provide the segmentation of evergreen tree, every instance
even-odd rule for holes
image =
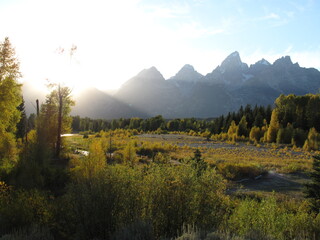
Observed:
[[[77,116],[72,117],[72,130],[77,132],[80,131],[80,124],[81,120],[80,116],[77,115]]]
[[[264,118],[266,119],[267,123],[270,123],[271,119],[272,111],[273,111],[271,105],[268,105],[265,111],[265,115]]]
[[[237,115],[236,113],[237,117],[236,118],[238,119],[233,119],[237,122],[239,122],[242,117],[243,115],[244,117],[245,112],[242,105],[241,106],[239,110]]]
[[[0,107],[0,134],[4,134],[5,132],[9,132],[14,133],[16,129],[16,126],[20,119],[20,112],[17,108],[21,102],[21,85],[17,83],[18,78],[22,76],[19,69],[19,63],[15,55],[15,51],[12,47],[10,41],[6,37],[4,42],[0,44]]]
[[[224,116],[221,116],[218,120],[216,125],[215,132],[213,133],[217,134],[220,134],[223,128],[224,118]]]
[[[8,171],[15,163],[17,156],[17,152],[15,142],[15,138],[14,134],[16,130],[17,123],[19,122],[21,114],[17,107],[21,104],[21,85],[17,81],[21,76],[19,68],[19,62],[15,56],[15,52],[8,38],[5,38],[4,42],[0,44],[0,170]]]
[[[36,125],[36,115],[37,114],[34,113],[30,114],[27,120],[27,128],[28,130],[32,130],[35,129]]]
[[[230,126],[232,122],[233,121],[234,121],[232,117],[230,111],[227,116],[224,120],[223,128],[223,132],[228,132]]]
[[[306,185],[306,199],[307,197],[310,201],[311,206],[316,213],[319,213],[320,211],[320,155],[316,155],[318,156],[314,156],[313,162],[312,173],[310,174],[311,182],[307,184]]]
[[[206,170],[207,166],[206,162],[202,159],[202,157],[201,153],[199,149],[196,149],[194,153],[194,157],[192,159],[192,164],[191,162],[192,167],[196,170],[197,174],[197,176],[199,176],[203,173],[202,172]]]
[[[253,109],[252,111],[251,106],[249,103],[247,106],[246,104],[245,111],[245,115],[248,129],[249,128],[251,128],[255,119],[254,115],[253,114]]]
[[[263,125],[263,119],[264,121],[262,114],[260,112],[256,112],[258,113],[255,115],[254,123],[253,121],[253,126],[260,127],[264,126]]]
[[[3,43],[0,43],[0,82],[7,78],[11,79],[16,80],[22,76],[20,72],[19,66],[19,62],[15,55],[15,51],[13,47],[12,47],[8,37],[6,37]]]
[[[22,103],[18,106],[18,110],[20,111],[21,118],[19,122],[17,124],[17,128],[16,137],[22,139],[22,141],[24,141],[26,133],[27,133],[27,117],[26,115],[24,101],[22,97]]]

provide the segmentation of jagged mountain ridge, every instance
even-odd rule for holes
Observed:
[[[265,105],[272,104],[281,93],[286,94],[292,93],[298,95],[310,93],[315,93],[320,87],[320,72],[312,68],[301,68],[298,63],[293,64],[290,57],[286,56],[276,60],[272,65],[267,60],[263,59],[249,66],[242,62],[238,52],[233,52],[217,67],[210,73],[204,76],[195,71],[191,65],[186,65],[174,76],[165,81],[162,76],[161,87],[151,80],[146,84],[142,86],[138,84],[138,79],[142,76],[138,75],[128,81],[133,88],[124,84],[115,96],[123,101],[143,110],[150,115],[161,114],[167,118],[186,117],[214,117],[232,111],[237,110],[241,105],[252,104]],[[157,71],[154,67],[145,71]]]
[[[189,82],[195,82],[203,77],[203,75],[197,72],[192,65],[188,64],[185,64],[177,74],[169,79],[171,81],[178,81]]]
[[[179,87],[169,81],[166,81],[162,75],[155,67],[151,67],[150,69],[146,69],[142,71],[136,76],[127,81],[119,90],[115,95],[115,98],[120,100],[125,103],[126,103],[144,113],[151,116],[159,115],[160,114],[166,116],[175,115],[177,110],[176,108],[180,103],[181,95],[179,91]]]
[[[125,82],[119,90],[112,96],[95,89],[89,89],[76,99],[77,103],[71,114],[85,117],[110,119],[124,117],[148,117],[161,114],[166,118],[180,118],[191,117],[204,118],[215,117],[233,111],[238,110],[241,105],[252,104],[264,105],[273,104],[275,99],[281,94],[292,94],[300,95],[317,92],[320,87],[320,73],[317,69],[300,67],[298,63],[292,63],[290,56],[280,57],[272,64],[263,58],[250,66],[242,62],[238,52],[233,52],[218,66],[211,72],[204,76],[199,73],[189,64],[184,65],[176,75],[166,80],[160,72],[154,67],[143,70],[134,77]]]

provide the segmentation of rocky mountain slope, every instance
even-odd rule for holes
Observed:
[[[263,59],[250,66],[242,62],[238,52],[234,52],[227,57],[223,62],[210,73],[204,76],[195,71],[193,67],[189,65],[185,65],[176,75],[166,80],[161,75],[154,67],[143,71],[123,85],[115,97],[126,103],[130,104],[150,115],[162,114],[166,118],[187,117],[214,117],[232,111],[237,110],[241,105],[252,104],[265,105],[272,104],[279,95],[292,93],[298,95],[309,93],[316,93],[320,87],[320,72],[312,68],[301,68],[297,63],[293,64],[289,56],[283,57],[270,64],[267,60]]]
[[[95,89],[89,89],[76,99],[77,103],[72,114],[96,118],[147,117],[161,114],[166,118],[176,118],[193,117],[202,118],[215,117],[236,110],[242,105],[251,104],[265,105],[272,104],[279,95],[292,93],[298,95],[318,92],[320,87],[320,72],[313,68],[301,68],[298,63],[292,63],[289,56],[282,57],[272,64],[263,59],[250,66],[242,62],[238,52],[233,52],[225,60],[210,73],[204,76],[199,73],[190,65],[186,65],[174,76],[166,80],[156,68],[145,69],[129,80],[112,96]]]

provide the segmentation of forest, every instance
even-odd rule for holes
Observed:
[[[164,119],[161,115],[146,119],[135,118],[109,120],[84,118],[69,115],[75,103],[72,99],[72,92],[68,87],[58,84],[49,85],[50,92],[35,114],[29,116],[25,113],[21,87],[18,81],[22,74],[15,51],[7,37],[0,45],[0,239],[60,239],[64,240],[79,239],[87,240],[128,239],[227,239],[231,240],[258,239],[266,240],[277,239],[320,239],[320,157],[319,153],[320,135],[320,94],[308,94],[303,96],[280,95],[272,106],[245,106],[225,116],[209,119]],[[268,189],[254,188],[242,183],[243,178],[254,184],[268,174],[278,176],[280,180],[303,176],[304,182],[291,190],[271,185]]]
[[[256,106],[253,108],[249,105],[240,108],[239,111],[230,113],[226,116],[223,115],[213,119],[197,119],[193,118],[187,119],[178,119],[166,120],[161,115],[146,119],[136,118],[107,120],[99,119],[81,118],[78,116],[74,116],[72,122],[72,129],[76,132],[95,132],[119,129],[129,129],[144,132],[166,133],[169,132],[180,132],[196,136],[199,135],[213,140],[240,141],[250,141],[256,143],[266,143],[289,144],[311,150],[318,150],[318,143],[320,139],[319,131],[320,131],[320,94],[309,94],[302,96],[291,95],[281,95],[276,99],[274,109],[270,106]]]

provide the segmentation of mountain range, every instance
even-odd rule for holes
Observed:
[[[72,112],[73,115],[87,116],[93,118],[103,118],[110,119],[124,117],[147,117],[161,115],[167,118],[184,118],[189,117],[206,118],[215,117],[233,111],[238,110],[241,105],[264,105],[273,104],[276,98],[281,94],[292,94],[300,95],[319,92],[320,84],[320,73],[317,69],[300,67],[298,63],[292,63],[291,58],[287,56],[279,58],[272,64],[263,59],[250,66],[242,62],[238,52],[233,52],[218,66],[210,73],[204,76],[197,72],[191,65],[187,64],[174,76],[166,80],[160,72],[154,67],[143,70],[134,77],[125,82],[113,96],[93,88],[87,90],[75,99],[77,103]]]

